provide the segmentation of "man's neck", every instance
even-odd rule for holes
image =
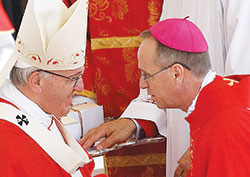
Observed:
[[[202,82],[204,78],[199,78],[192,76],[191,77],[187,77],[186,81],[185,79],[185,84],[184,88],[185,88],[181,96],[182,102],[183,103],[181,109],[182,111],[187,112],[188,112],[189,107],[192,105],[193,101],[196,97],[200,91],[202,83]]]

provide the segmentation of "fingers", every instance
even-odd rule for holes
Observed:
[[[128,119],[120,119],[112,121],[100,125],[98,127],[88,131],[86,135],[80,140],[80,144],[82,144],[85,149],[89,148],[90,147],[97,141],[103,137],[107,137],[102,142],[98,144],[96,148],[99,150],[103,148],[107,148],[117,143],[123,142],[124,141],[135,131],[136,127],[132,120]]]
[[[184,169],[179,165],[178,165],[174,173],[174,177],[178,177],[182,176],[183,172],[184,174]]]
[[[89,130],[86,134],[80,141],[80,144],[86,149],[92,146],[95,142],[104,137],[108,134],[106,134],[107,130],[106,132],[106,126],[101,125],[96,128]]]
[[[183,172],[184,173],[180,176],[185,177],[186,177],[189,170],[190,169],[185,169]]]
[[[189,169],[186,168],[181,165],[178,165],[175,171],[174,176],[175,177],[186,177],[187,174]]]
[[[111,125],[113,129],[107,135],[106,139],[105,139],[100,143],[97,145],[97,149],[107,148],[117,143],[119,143],[123,142],[129,138],[132,134],[135,131],[136,127],[134,123],[131,119],[120,119],[112,122],[112,125]]]
[[[178,161],[178,165],[175,171],[174,176],[175,177],[185,177],[187,174],[190,167],[190,152],[188,148],[187,150],[183,155]]]
[[[117,136],[117,135],[113,133],[114,134],[112,134],[108,137],[104,139],[101,143],[99,143],[96,147],[97,150],[101,150],[101,149],[110,147],[115,144],[120,142],[120,141]]]

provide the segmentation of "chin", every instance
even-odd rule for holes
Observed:
[[[159,104],[156,102],[157,107],[160,109],[166,109],[168,107],[160,104]]]
[[[70,104],[69,107],[68,105],[65,109],[64,108],[62,112],[63,116],[66,116],[70,111],[72,107]]]

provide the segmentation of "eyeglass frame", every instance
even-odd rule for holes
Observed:
[[[143,80],[147,80],[152,77],[163,71],[168,69],[174,65],[177,64],[179,64],[184,67],[188,70],[191,71],[191,68],[187,65],[183,63],[179,62],[175,62],[169,65],[170,66],[165,67],[154,73],[148,76],[144,76],[146,75],[142,72],[141,73],[141,78],[142,76]]]
[[[82,79],[83,72],[77,77],[70,77],[66,76],[56,73],[45,70],[39,69],[41,70],[36,70],[39,72],[43,72],[47,73],[60,77],[70,80],[75,82],[73,86],[74,87],[75,87],[78,81],[78,80]]]

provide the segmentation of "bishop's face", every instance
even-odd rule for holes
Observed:
[[[150,37],[151,38],[145,38],[142,43],[139,49],[138,54],[138,66],[142,73],[142,75],[140,79],[140,88],[145,89],[147,89],[149,95],[151,95],[152,100],[156,102],[157,106],[160,108],[176,108],[176,102],[175,87],[174,82],[171,76],[172,75],[171,70],[172,69],[163,70],[159,72],[162,68],[156,64],[155,63],[155,59],[157,59],[157,43],[154,38]],[[156,73],[158,74],[154,75],[152,75]]]
[[[43,87],[42,98],[41,97],[40,107],[47,113],[52,114],[58,117],[60,117],[64,116],[71,110],[72,104],[72,99],[75,94],[75,91],[80,92],[83,90],[83,84],[82,79],[75,80],[75,81],[67,79],[63,77],[57,76],[59,75],[50,74],[51,76],[45,79]],[[65,71],[51,71],[54,73],[67,77],[71,78],[75,78],[80,77],[83,71],[83,68],[79,68],[77,69]]]

